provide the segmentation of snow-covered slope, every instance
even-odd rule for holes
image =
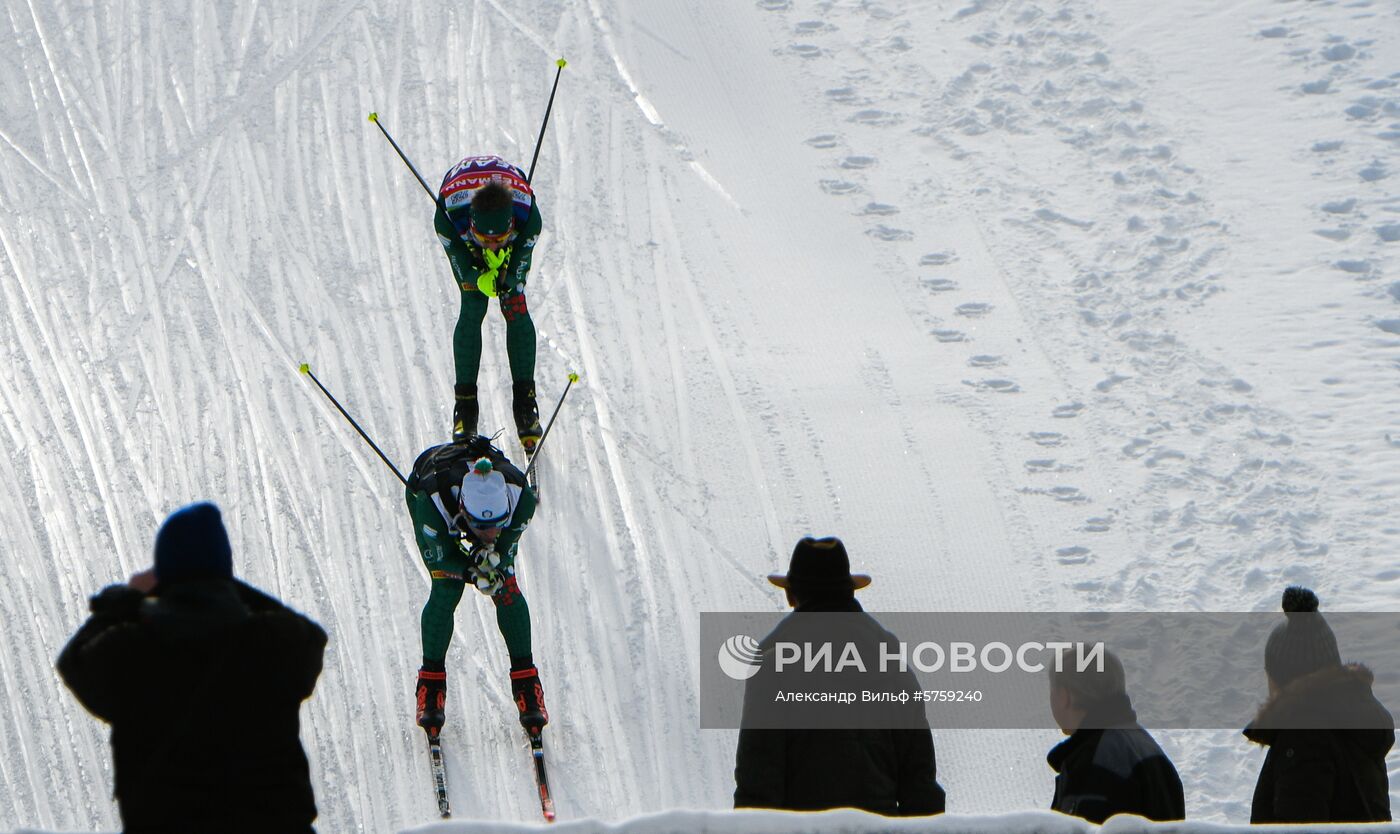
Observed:
[[[582,374],[542,457],[545,503],[525,539],[522,567],[551,714],[552,767],[561,816],[613,819],[676,807],[725,808],[731,789],[733,733],[697,730],[698,611],[779,608],[764,580],[802,534],[839,534],[876,581],[862,596],[870,610],[1273,609],[1286,582],[1316,586],[1327,610],[1394,609],[1400,502],[1400,285],[1395,276],[1400,204],[1393,175],[1400,129],[1400,13],[1388,2],[941,0],[898,2],[544,0],[535,3],[49,4],[15,1],[4,8],[11,45],[0,62],[0,454],[16,463],[0,487],[3,617],[0,828],[116,829],[106,732],[65,693],[50,665],[96,589],[147,565],[155,526],[176,505],[207,497],[224,507],[242,575],[319,619],[333,635],[324,675],[303,719],[325,831],[391,831],[430,821],[434,812],[410,700],[425,586],[395,480],[296,369],[306,361],[402,467],[448,428],[455,295],[422,191],[365,117],[376,110],[431,182],[466,152],[497,152],[528,164],[557,56],[569,60],[535,177],[546,222],[529,290],[540,337],[540,397],[551,405],[570,370]],[[455,806],[463,817],[529,821],[535,814],[526,753],[510,714],[504,652],[486,601],[469,598],[459,611],[447,729]],[[1054,733],[939,733],[950,809],[967,813],[1044,807],[1052,785],[1042,757]],[[1243,821],[1259,757],[1233,732],[1166,733],[1196,818]],[[483,371],[483,426],[509,424],[502,327],[493,311]]]

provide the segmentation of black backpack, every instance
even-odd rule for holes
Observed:
[[[427,449],[419,455],[407,480],[409,490],[418,491],[437,492],[441,495],[446,506],[451,506],[456,500],[452,490],[460,485],[463,479],[477,459],[484,457],[491,461],[494,468],[502,473],[508,483],[523,487],[526,483],[524,475],[488,437],[480,435],[464,442],[444,444]]]

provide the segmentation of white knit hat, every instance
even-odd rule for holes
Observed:
[[[513,511],[511,496],[504,476],[494,468],[488,458],[479,458],[463,479],[459,494],[462,509],[471,525],[484,528],[505,526],[509,521]]]

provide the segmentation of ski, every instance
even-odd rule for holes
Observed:
[[[550,823],[554,822],[556,817],[554,804],[550,791],[547,778],[544,755],[542,732],[542,728],[531,732],[527,730],[530,743],[542,813],[545,820]]]
[[[427,735],[431,769],[434,788],[439,812],[443,819],[449,818],[451,814],[447,790],[446,772],[441,743],[440,733],[429,732]]]
[[[533,460],[533,453],[526,451],[527,471],[528,472],[527,481],[538,502],[540,496],[539,481],[539,471],[538,467],[530,467],[529,465]]]

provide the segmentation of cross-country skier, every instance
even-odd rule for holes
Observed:
[[[416,685],[417,723],[434,736],[444,724],[446,692],[445,659],[454,628],[454,612],[468,583],[491,598],[511,662],[510,681],[521,724],[534,735],[549,722],[539,677],[532,655],[529,608],[516,580],[514,567],[518,542],[536,508],[536,498],[521,471],[485,437],[479,435],[464,442],[433,446],[420,454],[407,481],[406,499],[421,558],[431,577],[431,592],[421,614],[422,663]]]
[[[453,338],[455,373],[453,428],[453,441],[464,441],[476,436],[478,414],[477,379],[482,349],[481,329],[491,297],[498,297],[506,325],[506,343],[513,388],[513,412],[520,441],[529,455],[542,436],[535,393],[536,330],[528,311],[525,292],[533,251],[543,222],[525,172],[496,155],[468,156],[446,173],[440,189],[435,226],[461,292],[461,304]]]

